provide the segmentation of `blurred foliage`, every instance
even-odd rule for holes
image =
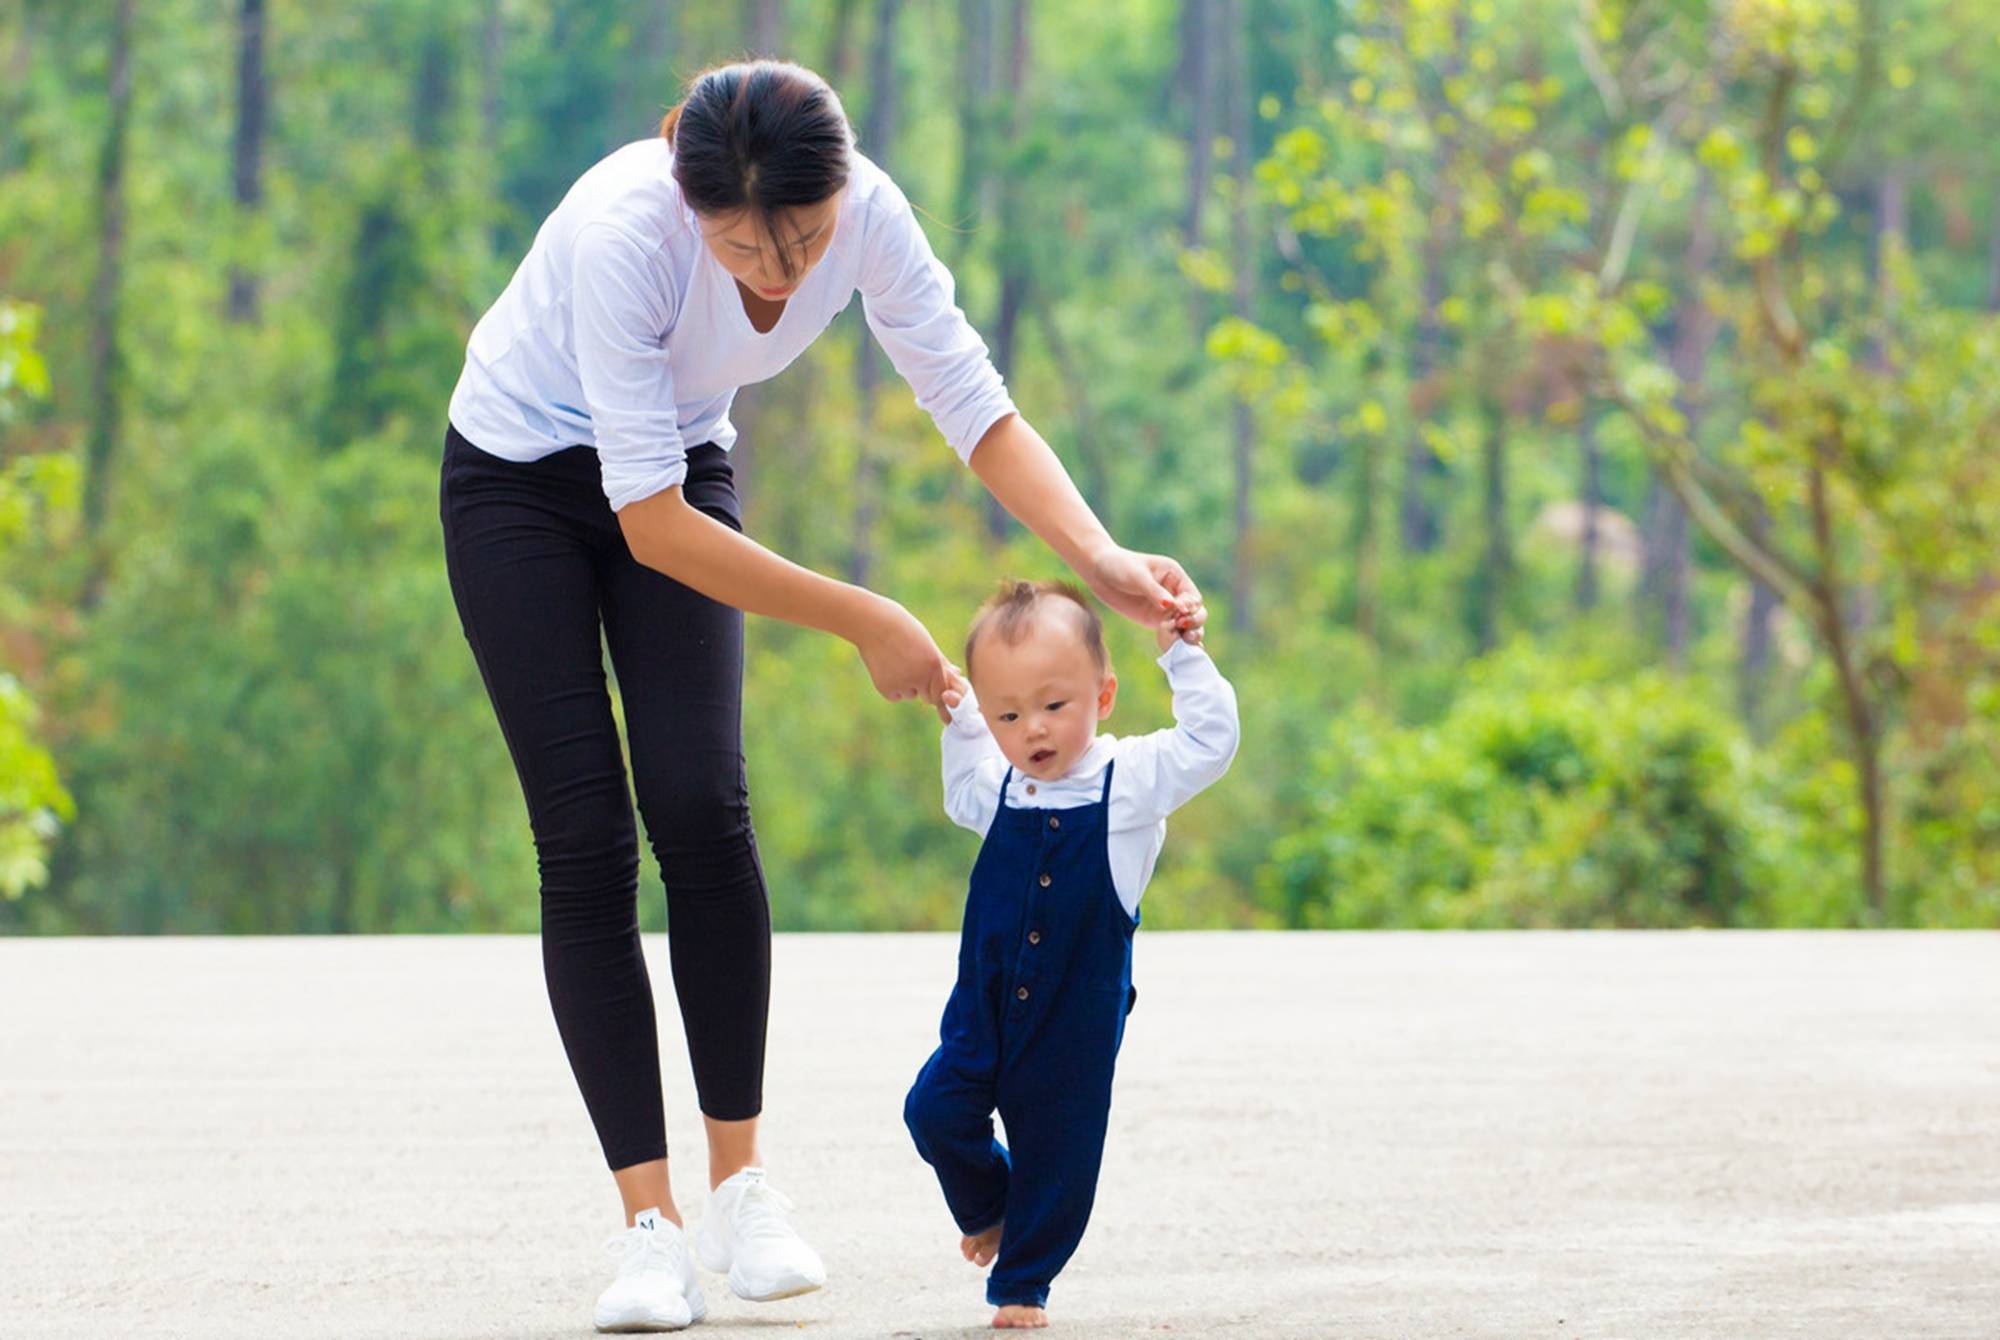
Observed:
[[[1177,816],[1145,909],[1151,926],[2000,925],[2000,324],[2000,12],[1977,1],[1253,0],[1228,34],[1213,0],[1031,8],[1024,98],[1009,102],[1004,36],[968,84],[963,20],[984,11],[1003,35],[1011,4],[898,7],[892,130],[876,154],[915,199],[973,321],[994,341],[1006,274],[1021,297],[1009,384],[1123,543],[1181,558],[1209,595],[1213,651],[1243,702],[1244,743],[1233,773]],[[602,153],[649,132],[689,74],[742,51],[752,8],[545,0],[271,0],[261,203],[233,200],[237,7],[170,0],[135,7],[116,335],[116,443],[101,534],[80,532],[81,463],[92,417],[110,6],[0,3],[0,217],[0,609],[0,931],[532,930],[539,922],[525,808],[444,584],[435,495],[446,402],[470,332],[567,186]],[[753,802],[777,925],[792,930],[952,926],[976,842],[941,815],[935,717],[878,699],[844,643],[752,619],[745,717]],[[793,369],[742,394],[739,468],[750,532],[799,562],[836,574],[866,545],[875,587],[909,605],[950,652],[997,575],[1055,573],[1056,561],[1017,526],[995,539],[983,495],[893,377],[865,402],[857,383],[858,303]],[[881,95],[862,74],[885,6],[782,4],[783,49],[835,78],[857,125]],[[1667,642],[1648,576],[1651,508],[1677,488],[1696,504],[1684,645]],[[1111,627],[1121,734],[1165,725],[1168,699],[1145,633]],[[1746,670],[1747,536],[1798,579],[1771,619],[1769,656]],[[1578,597],[1578,535],[1550,520],[1579,501],[1588,427],[1603,525],[1593,600]],[[1885,889],[1870,900],[1855,701],[1875,732]],[[1675,358],[1678,333],[1704,313],[1716,336],[1698,377]],[[256,319],[228,319],[230,267],[256,278]],[[1846,645],[1837,657],[1818,609],[1830,573]],[[648,861],[642,924],[665,924]],[[1231,632],[1236,589],[1254,593],[1247,630]]]
[[[13,900],[48,880],[47,851],[61,824],[74,816],[74,802],[59,777],[56,762],[37,734],[39,710],[19,676],[0,658],[0,901]],[[42,553],[78,505],[76,463],[66,455],[50,453],[12,459],[0,458],[0,573],[10,572]],[[22,402],[48,395],[48,375],[36,342],[40,313],[35,306],[0,299],[0,428],[12,420]],[[25,593],[0,582],[0,627],[24,613]]]
[[[1314,819],[1278,844],[1266,874],[1270,894],[1283,902],[1290,924],[1325,926],[1611,927],[1768,925],[1782,908],[1788,920],[1838,924],[1855,916],[1853,881],[1798,861],[1799,825],[1770,799],[1771,775],[1726,707],[1702,702],[1657,669],[1613,675],[1521,645],[1504,650],[1473,668],[1446,717],[1425,726],[1401,727],[1365,703],[1339,715],[1313,767]]]

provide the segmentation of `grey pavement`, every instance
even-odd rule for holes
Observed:
[[[1130,1020],[1096,1213],[1079,1254],[1054,1288],[1051,1337],[1749,1337],[2000,1337],[2000,935],[1919,933],[1141,934]],[[598,1244],[623,1221],[547,1010],[536,942],[517,936],[3,941],[0,949],[0,1337],[582,1337],[607,1269]],[[979,1272],[961,1260],[938,1191],[901,1129],[900,1098],[931,1043],[954,957],[951,936],[779,936],[763,1136],[768,1167],[830,1265],[828,1288],[782,1304],[746,1304],[709,1276],[712,1313],[690,1336],[929,1339],[987,1334]],[[650,936],[680,1208],[696,1216],[706,1184],[699,1125],[661,938]]]

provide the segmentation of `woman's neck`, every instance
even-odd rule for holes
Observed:
[[[760,334],[767,333],[775,326],[782,315],[788,299],[770,300],[757,295],[737,279],[735,284],[746,314],[754,329]]]

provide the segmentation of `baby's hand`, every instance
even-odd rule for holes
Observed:
[[[960,705],[969,687],[967,682],[955,666],[949,666],[947,676],[947,686],[940,696],[948,708],[955,709]]]
[[[1165,609],[1156,627],[1156,647],[1162,654],[1177,640],[1184,640],[1195,646],[1202,646],[1207,612],[1204,604],[1181,601]]]

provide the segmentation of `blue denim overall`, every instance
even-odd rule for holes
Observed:
[[[1132,937],[1139,919],[1126,913],[1113,885],[1108,852],[1108,798],[1114,763],[1095,803],[1064,809],[1013,808],[1005,803],[1012,768],[1001,783],[1000,803],[971,875],[960,948],[957,981],[943,1012],[940,1045],[925,1064],[906,1098],[904,1116],[920,1154],[934,1168],[960,1231],[972,1235],[1006,1221],[986,1295],[992,1304],[1045,1304],[1050,1283],[1076,1249],[1092,1207],[1108,1119],[1114,1062],[1136,991],[1131,985]],[[992,1114],[998,1109],[1009,1145],[995,1139]]]

